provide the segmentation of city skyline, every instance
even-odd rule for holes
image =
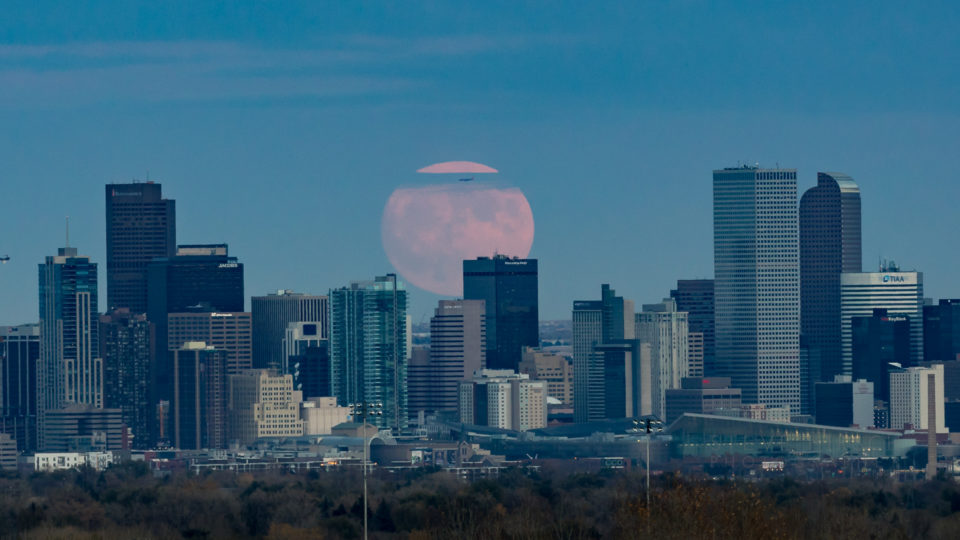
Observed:
[[[815,184],[817,171],[845,171],[862,187],[864,270],[881,256],[925,273],[930,298],[960,297],[960,285],[949,280],[960,254],[941,250],[925,231],[948,230],[960,224],[950,204],[960,194],[949,159],[956,142],[958,69],[955,8],[878,3],[867,14],[851,5],[755,6],[741,11],[708,6],[559,7],[545,20],[532,7],[375,9],[361,14],[347,7],[319,18],[320,8],[291,3],[275,12],[226,8],[217,14],[195,7],[155,6],[150,17],[116,5],[108,18],[62,9],[40,25],[16,23],[27,16],[14,7],[1,25],[0,118],[6,127],[0,148],[6,192],[0,227],[17,232],[0,242],[0,254],[12,257],[0,270],[0,324],[31,323],[34,266],[63,242],[63,216],[71,215],[73,243],[106,268],[102,188],[106,183],[153,179],[164,185],[164,197],[177,200],[179,242],[226,242],[247,265],[247,294],[260,295],[283,288],[315,294],[357,278],[392,271],[380,243],[380,214],[394,189],[419,183],[417,168],[441,160],[473,160],[496,167],[501,181],[525,192],[538,227],[530,257],[541,261],[542,319],[565,319],[572,299],[588,297],[602,281],[639,302],[658,301],[682,278],[712,277],[709,170],[744,162],[797,168],[800,193]],[[425,322],[439,297],[410,287],[411,319]],[[672,225],[647,234],[648,223],[669,219]],[[322,235],[322,228],[335,228],[345,236]],[[316,232],[304,246],[304,227]],[[785,126],[772,137],[767,126]]]

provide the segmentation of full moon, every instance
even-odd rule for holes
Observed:
[[[446,182],[420,187],[397,188],[390,196],[384,208],[381,231],[383,245],[390,262],[405,279],[417,287],[445,296],[463,296],[462,261],[496,253],[524,258],[528,256],[533,242],[534,224],[531,206],[520,189],[486,185],[481,177],[461,178],[454,177]],[[497,172],[491,168],[471,162],[448,162],[424,168],[422,172],[469,174]]]

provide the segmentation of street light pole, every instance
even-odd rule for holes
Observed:
[[[363,461],[362,465],[363,469],[363,487],[364,509],[363,530],[364,528],[364,540],[368,540],[368,502],[367,479],[367,462],[368,458],[367,435],[366,412],[366,405],[364,404],[362,419],[363,439]]]

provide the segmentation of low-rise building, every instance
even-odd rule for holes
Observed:
[[[48,472],[78,468],[88,466],[96,470],[101,471],[105,469],[115,462],[115,456],[113,452],[81,452],[47,453],[36,453],[33,458],[34,466],[34,470],[38,472]]]
[[[0,470],[17,470],[17,442],[8,433],[0,433]]]
[[[870,428],[875,426],[874,413],[874,383],[862,379],[855,381],[848,375],[836,375],[834,382],[819,382],[815,384],[816,406],[816,416],[817,424],[844,427],[856,426],[862,428]]]
[[[282,438],[303,436],[304,431],[304,423],[300,415],[302,392],[293,390],[293,378],[291,374],[273,375],[267,370],[250,370],[229,377],[229,394],[228,405],[231,427],[231,439],[243,445],[248,445],[261,438]]]
[[[697,377],[686,377],[681,380],[681,389],[666,389],[666,422],[672,422],[685,413],[711,414],[720,409],[739,409],[741,405],[741,390],[737,388],[730,388],[731,379],[727,377],[713,377],[709,378]]]
[[[510,370],[480,370],[475,372],[473,380],[460,383],[459,400],[459,413],[461,422],[466,423],[520,431],[545,427],[547,422],[547,399],[546,384],[542,381],[531,381],[527,374],[518,374]]]
[[[350,407],[344,407],[337,405],[336,397],[315,397],[302,402],[300,408],[301,418],[303,422],[303,435],[324,435],[331,434],[334,426],[350,421],[351,411]]]

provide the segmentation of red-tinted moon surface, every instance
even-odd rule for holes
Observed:
[[[452,182],[417,188],[399,188],[392,193],[385,206],[382,222],[382,240],[387,256],[395,268],[406,280],[420,288],[446,296],[462,296],[462,261],[480,256],[492,256],[495,252],[510,256],[527,257],[533,243],[534,225],[531,207],[520,189],[485,186],[479,182]]]

